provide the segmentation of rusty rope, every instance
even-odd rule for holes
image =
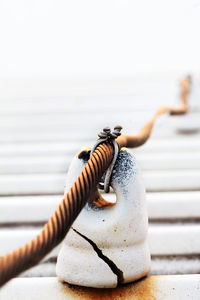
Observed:
[[[95,187],[112,160],[113,150],[112,145],[105,143],[97,148],[81,173],[52,216],[48,221],[39,235],[21,248],[15,250],[1,258],[0,259],[0,287],[10,279],[18,275],[18,274],[35,265],[43,258],[57,245],[62,241],[74,221],[86,203],[90,193]]]
[[[106,169],[108,168],[112,160],[113,154],[113,146],[108,142],[106,141],[97,147],[81,173],[68,192],[52,216],[45,225],[41,232],[32,241],[0,258],[0,287],[4,285],[7,281],[40,262],[50,251],[62,241],[69,230],[72,224],[90,197],[96,194],[96,187]],[[186,78],[181,92],[182,106],[178,108],[163,107],[157,111],[153,118],[141,130],[137,135],[131,136],[121,135],[116,140],[119,146],[119,149],[124,146],[133,148],[142,145],[148,140],[153,126],[157,117],[164,113],[177,114],[183,114],[187,112],[188,82]]]

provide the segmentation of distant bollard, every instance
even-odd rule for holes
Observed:
[[[200,79],[196,76],[190,76],[188,77],[189,81],[188,100],[187,99],[188,105],[188,110],[187,114],[181,115],[183,116],[178,117],[176,124],[176,128],[178,132],[185,133],[194,133],[198,131],[200,131]],[[183,79],[180,84],[183,85],[184,81]]]

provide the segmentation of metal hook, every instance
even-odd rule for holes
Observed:
[[[98,134],[99,138],[95,144],[91,152],[91,156],[97,147],[98,146],[104,142],[108,141],[112,143],[114,151],[114,153],[112,161],[108,169],[106,170],[105,175],[104,183],[99,183],[99,187],[100,189],[104,189],[105,193],[109,193],[110,187],[110,183],[112,172],[113,169],[117,158],[118,157],[119,149],[117,142],[115,140],[117,137],[121,135],[121,132],[120,132],[122,128],[120,125],[118,125],[114,127],[114,131],[112,132],[111,133],[111,129],[108,127],[103,128],[103,132],[101,132]]]

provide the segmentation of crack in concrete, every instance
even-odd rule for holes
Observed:
[[[103,254],[102,250],[100,250],[94,242],[90,239],[84,235],[80,233],[80,232],[73,228],[72,228],[74,231],[75,232],[87,241],[93,248],[95,252],[96,252],[100,259],[101,259],[109,266],[112,271],[117,277],[117,285],[122,284],[124,281],[123,272],[117,267],[115,263],[106,256]]]

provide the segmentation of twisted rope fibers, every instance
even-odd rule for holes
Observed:
[[[111,163],[113,156],[113,147],[109,142],[105,141],[103,144],[98,145],[91,157],[88,161],[83,170],[70,189],[58,207],[39,234],[33,240],[21,247],[11,252],[0,258],[0,287],[2,286],[12,278],[40,262],[50,251],[62,241],[80,212],[86,203],[88,199],[95,191],[97,185],[104,173]],[[188,108],[187,103],[187,99],[189,90],[188,88],[189,84],[186,78],[185,81],[182,85],[181,98],[182,104],[179,108],[161,107],[154,116],[141,130],[137,135],[133,136],[121,135],[116,140],[120,149],[124,147],[134,148],[140,146],[145,143],[148,139],[156,119],[162,114],[166,113],[175,114],[185,114]]]
[[[56,246],[62,241],[72,224],[86,203],[87,200],[90,193],[98,183],[103,174],[105,169],[107,169],[112,159],[113,153],[113,147],[108,143],[98,146],[97,148],[81,173],[52,216],[48,221],[38,236],[23,246],[0,258],[0,286],[4,285],[9,280],[29,268],[37,264],[42,259]]]

